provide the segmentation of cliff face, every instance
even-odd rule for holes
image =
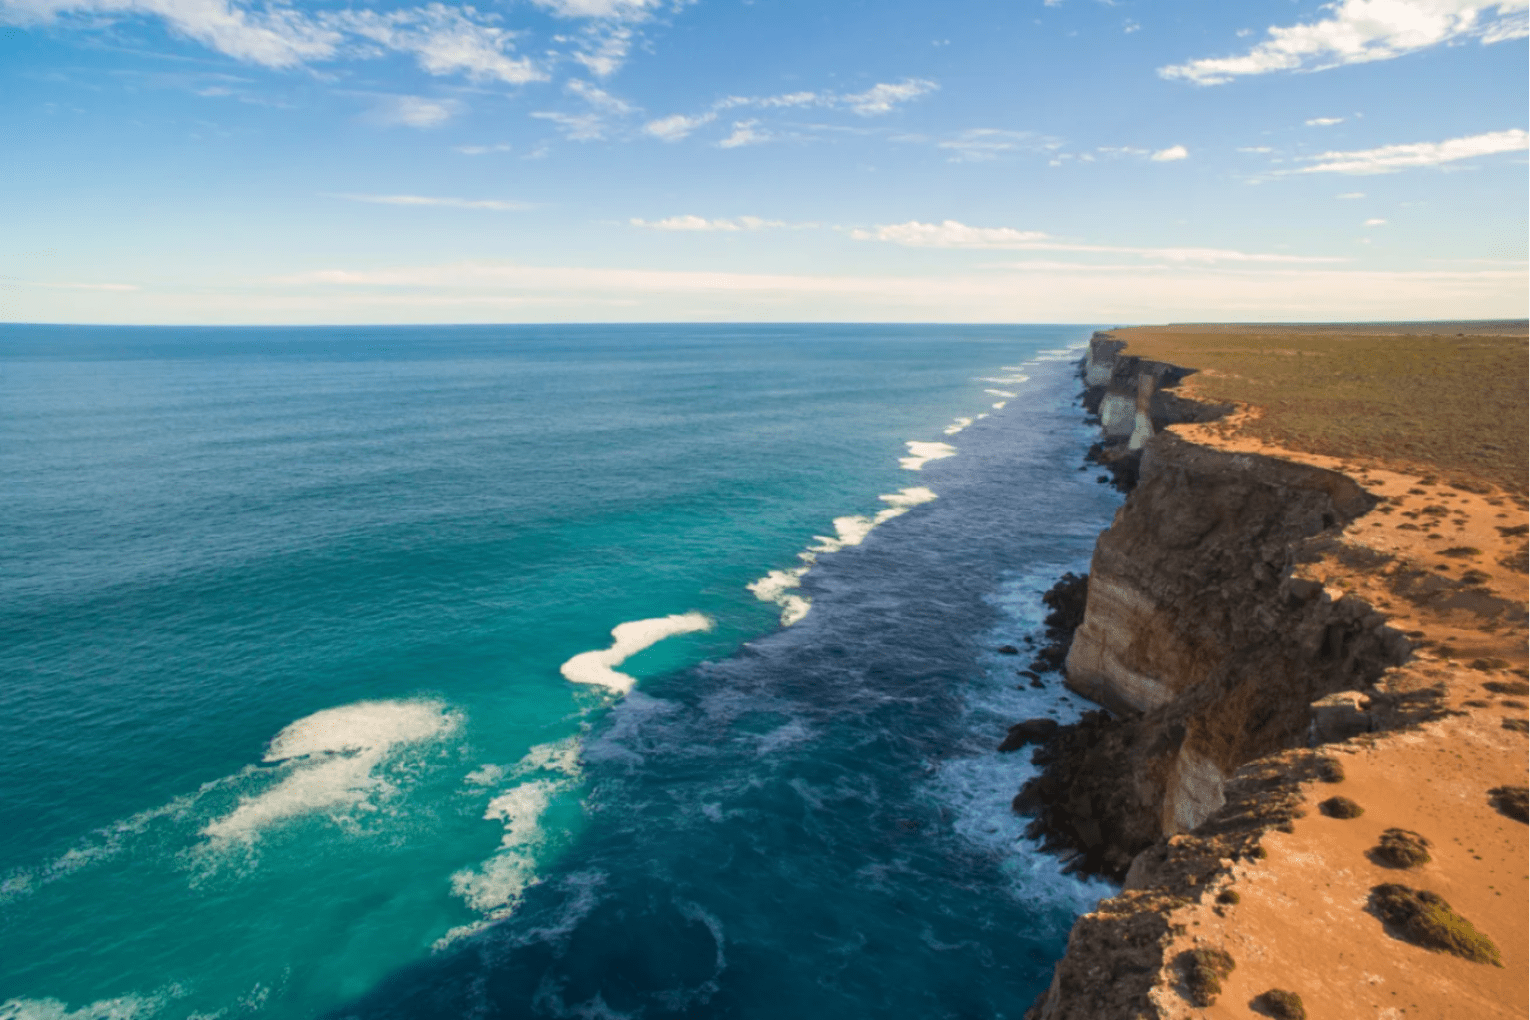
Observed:
[[[1191,830],[1223,806],[1227,779],[1237,767],[1259,756],[1305,743],[1312,718],[1311,703],[1335,692],[1365,689],[1388,667],[1406,660],[1409,643],[1364,602],[1351,598],[1330,599],[1319,584],[1290,576],[1297,562],[1318,558],[1332,534],[1377,502],[1342,474],[1265,457],[1222,453],[1154,432],[1156,384],[1187,374],[1174,366],[1115,357],[1109,343],[1096,340],[1085,366],[1086,382],[1110,378],[1098,392],[1103,422],[1109,399],[1134,391],[1132,430],[1119,423],[1104,458],[1133,456],[1129,444],[1148,432],[1132,470],[1137,482],[1110,529],[1099,538],[1091,568],[1085,614],[1066,660],[1067,684],[1107,709],[1062,733],[1035,758],[1046,769],[1016,797],[1016,810],[1037,815],[1032,832],[1076,854],[1072,867],[1122,878],[1135,855],[1162,837]],[[1161,421],[1185,409],[1160,399]]]

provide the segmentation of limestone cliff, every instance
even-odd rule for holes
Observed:
[[[1365,603],[1353,598],[1332,599],[1315,583],[1291,577],[1297,562],[1320,556],[1328,537],[1377,502],[1342,474],[1265,457],[1220,453],[1155,430],[1172,420],[1203,420],[1208,413],[1158,388],[1186,376],[1186,369],[1118,356],[1114,341],[1096,336],[1083,370],[1117,449],[1142,439],[1131,473],[1136,483],[1112,525],[1100,538],[1093,558],[1084,617],[1066,660],[1068,686],[1109,710],[1064,731],[1036,757],[1046,770],[1017,796],[1015,809],[1038,816],[1031,831],[1073,854],[1072,868],[1122,878],[1135,855],[1163,836],[1191,830],[1224,804],[1224,784],[1238,766],[1273,751],[1303,744],[1311,721],[1310,703],[1334,692],[1365,689],[1388,667],[1408,657],[1408,642]],[[1119,409],[1127,393],[1133,394],[1131,430]]]

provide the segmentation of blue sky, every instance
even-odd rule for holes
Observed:
[[[0,321],[210,323],[818,320],[1112,322],[1521,317],[1526,314],[1527,0],[1247,0],[1234,4],[1122,0],[680,0],[485,0],[478,4],[286,4],[239,0],[0,0],[0,122],[6,139],[0,236]]]

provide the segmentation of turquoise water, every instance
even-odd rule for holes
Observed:
[[[1016,689],[1015,660],[992,649],[1038,631],[1041,593],[1062,570],[1082,567],[1117,498],[1079,469],[1086,440],[1071,362],[1090,327],[691,326],[201,330],[0,326],[0,909],[0,1018],[418,1016],[1018,1016],[1048,979],[1072,918],[1103,891],[1065,877],[1024,839],[1007,803],[1031,766],[991,750],[1008,721],[1079,709],[1058,687]]]

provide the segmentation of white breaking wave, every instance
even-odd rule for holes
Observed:
[[[910,455],[899,459],[900,467],[906,470],[921,470],[924,465],[930,461],[955,456],[958,451],[950,445],[942,442],[931,442],[909,441],[905,444]]]
[[[849,515],[833,519],[835,536],[814,535],[815,543],[799,555],[805,565],[793,569],[772,571],[746,586],[761,601],[774,603],[781,607],[781,626],[791,626],[805,617],[811,608],[811,600],[795,591],[820,554],[833,553],[850,546],[859,545],[874,528],[914,507],[938,498],[928,487],[909,487],[895,493],[878,496],[888,507],[873,515]]]
[[[954,435],[959,433],[972,424],[975,419],[968,417],[957,417],[954,422],[943,430],[946,435]]]
[[[986,389],[985,393],[996,396],[1007,398],[1013,398],[1018,395],[1014,392],[995,389]]]
[[[713,621],[699,611],[627,622],[612,629],[613,644],[608,648],[581,653],[569,659],[561,667],[561,674],[571,682],[605,687],[620,694],[629,692],[636,682],[635,678],[613,669],[627,658],[670,636],[683,633],[711,630]]]
[[[242,798],[233,812],[206,825],[201,833],[219,842],[234,839],[252,840],[260,830],[285,819],[318,812],[337,813],[345,809],[367,806],[373,794],[390,792],[393,788],[378,772],[394,748],[431,740],[456,728],[461,716],[447,712],[445,704],[428,700],[367,701],[325,710],[291,723],[273,738],[262,760],[267,763],[291,762],[291,771],[276,785],[259,794]]]
[[[992,407],[994,410],[998,410],[1002,409],[1007,405],[1007,401],[1000,401],[993,404]]]
[[[172,1000],[185,994],[181,988],[173,985],[150,996],[130,995],[96,1001],[72,1011],[65,1002],[53,998],[39,999],[13,998],[0,1004],[0,1020],[144,1020],[164,1010]]]
[[[523,782],[491,798],[482,818],[503,824],[500,847],[492,857],[476,867],[459,870],[451,876],[452,891],[472,909],[483,915],[478,921],[452,928],[432,946],[437,952],[511,914],[527,889],[537,882],[537,854],[549,837],[542,825],[542,817],[556,796],[570,790],[582,779],[580,738],[570,737],[557,742],[533,746],[509,774],[518,777],[537,772],[555,774],[562,778],[541,778]],[[503,775],[503,768],[491,766]]]

